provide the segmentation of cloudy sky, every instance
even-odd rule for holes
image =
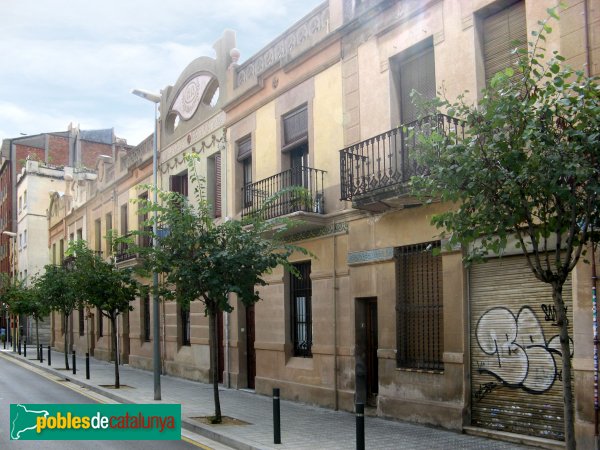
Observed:
[[[115,128],[116,135],[135,145],[152,132],[153,105],[129,93],[132,88],[140,88],[156,92],[168,84],[174,84],[178,76],[191,61],[199,56],[214,56],[212,45],[226,28],[235,30],[242,63],[324,0],[321,0],[143,0],[0,0],[0,140],[30,134],[67,130],[68,123],[79,124],[82,129]]]

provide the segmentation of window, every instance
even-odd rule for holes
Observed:
[[[101,252],[102,246],[101,247],[102,242],[101,229],[101,219],[96,219],[94,225],[94,231],[95,247],[94,247],[96,252]]]
[[[70,233],[69,238],[69,242],[74,242],[75,238],[75,234],[74,233]]]
[[[23,244],[22,233],[19,233],[19,251],[21,251],[23,246]]]
[[[27,230],[24,230],[23,235],[23,246],[24,248],[27,247]]]
[[[98,332],[97,334],[98,338],[104,337],[103,336],[103,318],[101,310],[97,306],[96,310],[97,320],[97,326]]]
[[[83,240],[83,235],[82,228],[78,228],[80,229],[77,229],[76,236],[77,236],[77,240]]]
[[[142,322],[143,326],[143,338],[145,342],[149,342],[151,334],[150,333],[151,324],[150,323],[150,292],[146,292],[143,298],[143,308],[142,306],[143,320]]]
[[[60,239],[59,244],[59,261],[61,265],[63,264],[64,260],[64,255],[65,257],[64,250],[64,240],[62,239]]]
[[[217,153],[207,159],[208,167],[207,192],[207,199],[209,203],[213,208],[213,217],[218,218],[222,216],[221,209],[221,157],[220,153]]]
[[[291,326],[293,349],[294,356],[311,357],[312,337],[312,325],[311,304],[312,286],[310,277],[311,269],[311,262],[298,263],[293,265],[300,274],[300,279],[291,274],[290,275]]]
[[[178,193],[184,197],[188,198],[188,174],[187,170],[177,175],[171,176],[170,185],[171,183],[171,191]]]
[[[52,248],[52,264],[56,265],[57,260],[56,247],[56,243],[53,243]]]
[[[108,255],[112,255],[112,244],[111,231],[113,226],[112,221],[112,213],[107,213],[106,216],[105,220],[106,224],[106,237],[107,235],[106,244],[106,254]]]
[[[248,157],[242,161],[243,183],[243,193],[244,191],[243,200],[243,207],[246,208],[252,206],[253,203],[251,186],[252,184],[252,157]]]
[[[23,201],[22,196],[19,196],[18,203],[18,212],[20,213],[22,210],[23,204],[22,199]]]
[[[124,203],[120,208],[120,236],[127,236],[129,232],[128,217],[128,204]],[[126,254],[128,251],[128,243],[121,243],[119,248],[118,253],[122,255]]]
[[[143,213],[139,211],[146,206],[148,199],[148,194],[149,193],[145,192],[138,197],[138,230],[148,233],[152,232],[152,227],[147,224],[149,217],[147,211]],[[143,234],[138,237],[138,242],[140,247],[152,247],[152,241],[151,236],[147,234]]]
[[[518,48],[526,49],[527,41],[527,36],[525,10],[525,2],[521,1],[485,18],[482,23],[483,39],[483,55],[486,85],[496,73],[514,65],[517,62],[519,55],[513,53],[514,48],[517,46],[515,42],[519,42]]]
[[[412,102],[411,93],[413,90],[417,92],[425,99],[433,99],[436,95],[435,68],[434,50],[432,40],[429,39],[412,47],[391,61],[392,74],[393,80],[393,89],[396,93],[392,97],[392,101],[397,103],[392,105],[392,111],[397,111],[398,116],[398,123],[409,123],[417,119],[420,113],[419,108]]]
[[[23,197],[23,209],[26,209],[27,207],[27,190],[24,190]]]
[[[242,190],[243,208],[247,208],[253,205],[253,194],[251,190],[252,178],[252,154],[251,135],[239,141],[237,145],[238,149],[238,160],[241,164],[242,170]]]
[[[442,280],[442,256],[433,254],[433,248],[440,248],[439,241],[396,248],[397,298],[396,302],[397,320],[397,367],[402,368],[439,371],[443,369],[443,303]]]
[[[84,307],[79,307],[78,313],[79,317],[79,334],[80,336],[84,336],[85,330],[85,312]]]
[[[181,333],[181,338],[182,346],[189,346],[191,342],[191,337],[190,314],[190,307],[189,305],[186,307],[180,306]]]

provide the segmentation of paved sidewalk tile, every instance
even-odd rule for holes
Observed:
[[[351,413],[331,410],[289,401],[281,400],[281,445],[273,445],[272,398],[240,390],[220,388],[222,414],[248,423],[248,425],[205,425],[192,418],[212,415],[214,411],[212,385],[182,379],[166,375],[161,376],[162,401],[154,402],[153,373],[124,365],[120,366],[120,383],[126,386],[118,390],[101,386],[114,385],[114,364],[90,358],[91,380],[85,380],[85,358],[77,357],[77,374],[64,370],[64,355],[56,351],[52,351],[52,368],[47,367],[47,351],[44,351],[44,363],[34,360],[35,350],[32,346],[28,351],[27,363],[50,371],[117,401],[140,403],[177,403],[182,405],[182,423],[185,428],[232,447],[244,449],[355,449],[355,416]],[[390,449],[477,449],[496,450],[528,448],[514,444],[430,427],[372,417],[365,417],[366,448],[379,450]],[[25,359],[8,350],[0,350],[5,354],[16,358]]]

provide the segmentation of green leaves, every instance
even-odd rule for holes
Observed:
[[[517,246],[531,254],[534,272],[542,281],[564,280],[579,258],[586,242],[596,242],[597,238],[581,223],[599,223],[595,205],[600,201],[600,91],[597,78],[590,78],[563,65],[564,58],[554,51],[552,60],[544,63],[543,52],[534,40],[525,56],[520,59],[516,68],[508,68],[496,74],[476,105],[465,103],[463,96],[455,102],[442,100],[439,111],[451,111],[466,122],[466,139],[453,145],[447,145],[447,140],[434,135],[420,141],[419,163],[430,167],[428,175],[414,178],[411,183],[418,195],[456,203],[456,207],[433,218],[433,224],[451,234],[451,243],[460,243],[468,252],[466,260],[470,262],[491,253],[499,254],[508,246]],[[543,21],[540,32],[531,34],[542,40],[552,29]]]
[[[284,220],[264,221],[260,212],[241,220],[213,219],[212,209],[204,197],[203,180],[196,172],[198,155],[186,155],[189,176],[195,185],[193,198],[185,199],[174,192],[158,191],[159,204],[146,203],[147,211],[157,212],[157,227],[169,231],[160,235],[158,248],[137,248],[143,256],[147,273],[154,270],[165,275],[161,293],[168,298],[174,298],[186,309],[191,301],[199,300],[204,303],[208,314],[233,310],[229,300],[230,294],[235,294],[243,304],[250,305],[261,299],[255,287],[265,285],[264,276],[280,264],[287,265],[287,258],[295,251],[306,253],[304,249],[286,243],[282,238],[283,233],[293,227],[293,222]],[[305,191],[284,192],[277,195],[292,195],[299,201],[308,201]],[[262,207],[267,208],[277,199],[268,199]]]

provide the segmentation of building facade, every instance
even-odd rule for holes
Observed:
[[[215,45],[216,58],[201,57],[189,64],[175,84],[161,91],[159,130],[159,187],[187,194],[192,187],[183,154],[193,152],[201,155],[197,170],[206,180],[206,192],[216,220],[242,217],[258,209],[269,196],[286,187],[303,186],[310,194],[306,197],[283,196],[267,210],[270,217],[291,217],[301,223],[287,239],[309,250],[313,256],[293,255],[292,262],[303,278],[295,278],[281,268],[268,275],[268,285],[260,288],[261,301],[249,309],[232,299],[235,310],[219,319],[219,379],[226,387],[251,389],[266,396],[277,386],[284,398],[352,412],[357,401],[365,402],[374,415],[475,432],[509,433],[546,439],[545,446],[563,439],[561,359],[550,289],[534,280],[520,254],[511,248],[484,264],[465,269],[462,248],[446,249],[430,219],[449,206],[437,202],[425,205],[409,193],[406,182],[419,169],[414,159],[414,136],[406,133],[404,124],[413,128],[416,135],[433,126],[458,131],[461,122],[444,114],[423,122],[409,94],[414,90],[429,98],[441,90],[450,100],[465,92],[473,102],[494,73],[512,65],[514,41],[526,42],[546,17],[552,1],[514,0],[329,0],[318,7],[251,58],[240,64],[233,33],[227,31]],[[208,323],[198,302],[186,314],[176,303],[162,302],[159,336],[152,336],[150,298],[144,294],[120,327],[122,360],[138,367],[151,369],[153,338],[161,339],[163,372],[205,382],[209,379]],[[112,228],[122,235],[144,223],[131,200],[146,195],[135,186],[148,181],[151,174],[146,141],[133,153],[118,154],[98,167],[98,179],[90,184],[90,198],[61,223],[51,218],[50,246],[68,238],[78,220],[88,221],[82,232],[98,251],[105,249],[98,238]],[[581,447],[592,446],[593,437],[593,360],[590,265],[581,263],[564,289],[572,335],[577,437]],[[599,2],[570,0],[546,41],[547,51],[558,50],[570,64],[596,76],[600,71],[598,35],[600,16]],[[101,324],[83,326],[87,342],[93,339],[97,357],[110,358],[110,344],[102,342]],[[124,253],[118,265],[136,264],[135,256]],[[498,351],[498,335],[508,342]]]

